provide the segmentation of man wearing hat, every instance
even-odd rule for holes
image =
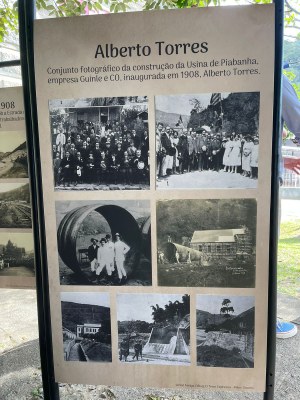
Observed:
[[[200,127],[196,131],[196,148],[197,166],[199,171],[202,171],[203,169],[203,151],[202,147],[205,146],[206,142],[206,140]]]
[[[161,145],[165,150],[165,156],[162,161],[162,177],[166,177],[166,176],[171,174],[172,173],[173,163],[173,157],[176,152],[176,151],[172,146],[171,140],[170,137],[170,130],[171,132],[170,126],[166,126],[166,130],[161,133]]]
[[[130,249],[130,247],[122,241],[121,242],[119,233],[116,233],[115,236],[114,250],[116,266],[118,271],[119,283],[121,283],[123,276],[126,280],[127,274],[124,268],[125,255],[127,254]]]
[[[97,239],[93,238],[91,238],[91,243],[92,243],[88,248],[88,256],[90,263],[92,273],[93,271],[94,273],[96,268],[95,268],[97,260],[97,254],[99,246],[97,245],[98,241]]]
[[[66,144],[66,137],[65,133],[61,130],[60,130],[56,137],[56,140],[57,152],[61,153],[60,154],[60,158],[62,159],[64,155],[64,148]]]
[[[107,249],[107,258],[109,266],[109,267],[112,273],[114,270],[114,244],[111,240],[111,236],[112,235],[108,234],[105,236],[106,242],[105,246]]]
[[[139,149],[141,144],[141,140],[139,136],[137,134],[135,129],[132,129],[132,133],[131,137],[134,144],[134,147],[137,149]]]
[[[179,136],[179,141],[177,146],[178,150],[179,164],[179,172],[182,173],[187,169],[188,165],[188,156],[189,158],[188,150],[187,131],[187,130],[188,129],[184,128],[180,137]]]
[[[107,138],[106,144],[105,147],[105,153],[108,160],[111,157],[112,153],[112,143],[110,139],[111,138]]]
[[[209,132],[206,137],[206,142],[205,149],[206,149],[204,153],[205,154],[204,163],[204,169],[209,170],[213,169],[212,168],[212,140],[211,135]]]
[[[212,169],[215,171],[219,172],[221,165],[220,153],[221,151],[221,143],[220,134],[218,133],[214,135],[211,142],[212,154]]]
[[[96,275],[99,277],[103,269],[106,268],[107,274],[109,276],[113,275],[112,274],[109,263],[108,249],[106,246],[106,239],[104,238],[103,237],[100,241],[100,245],[98,249],[97,256],[97,263],[98,265],[96,271]]]

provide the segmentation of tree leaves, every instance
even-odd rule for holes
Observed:
[[[2,7],[0,7],[0,42],[2,42],[4,37],[7,33],[8,32],[18,32],[18,15],[17,2],[12,5],[14,6],[11,6],[11,2],[7,0],[2,0]]]
[[[48,11],[49,16],[61,17],[65,17],[85,15],[91,13],[96,14],[100,13],[104,10],[112,13],[125,12],[132,8],[137,4],[139,9],[148,10],[198,7],[219,6],[226,0],[146,0],[142,1],[134,0],[48,0],[36,0],[36,6],[37,10],[43,10]],[[2,0],[2,5],[0,8],[0,42],[3,42],[5,36],[10,32],[18,32],[18,18],[17,1],[11,6],[11,1],[7,0]],[[285,22],[286,26],[295,26],[300,23],[294,15],[300,15],[300,11],[293,7],[288,0],[285,1],[286,11],[286,15]],[[271,3],[271,0],[249,0],[250,3],[257,4],[264,4]],[[236,0],[236,3],[239,4],[240,0]]]

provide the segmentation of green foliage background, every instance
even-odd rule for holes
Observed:
[[[135,5],[144,10],[181,8],[218,6],[225,4],[226,0],[145,0],[143,1],[135,0],[56,0],[36,0],[36,6],[37,10],[42,10],[47,11],[49,16],[62,17],[79,16],[85,14],[87,11],[97,13],[109,9],[111,13],[123,12],[127,11]],[[0,42],[2,42],[7,32],[12,31],[17,32],[18,26],[17,19],[18,15],[17,8],[17,1],[7,0],[1,0],[0,7]],[[286,18],[286,24],[295,24],[295,12],[291,11]],[[272,3],[271,0],[250,0],[249,3],[260,4]],[[240,2],[236,0],[237,4]]]

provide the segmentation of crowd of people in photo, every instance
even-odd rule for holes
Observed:
[[[143,133],[137,133],[135,129],[129,130],[127,126],[116,121],[117,122],[108,122],[100,126],[95,126],[93,122],[80,123],[67,129],[62,123],[55,130],[53,137],[53,162],[55,186],[67,186],[81,184],[96,184],[100,185],[119,184],[149,184],[149,142],[148,131],[146,128]]]
[[[156,144],[157,178],[162,179],[168,177],[173,174],[182,174],[186,172],[197,171],[221,171],[229,173],[239,173],[246,177],[253,179],[258,179],[258,173],[259,137],[255,135],[220,132],[214,132],[207,126],[203,126],[196,129],[192,128],[172,128],[168,125],[158,122],[156,132]]]
[[[88,248],[88,257],[90,264],[91,271],[95,279],[95,283],[101,284],[103,279],[106,283],[114,283],[116,276],[118,276],[118,284],[124,283],[127,279],[127,273],[124,267],[125,258],[130,248],[127,244],[120,239],[120,233],[115,233],[115,243],[111,239],[111,235],[107,234],[99,240],[95,238],[91,238],[91,244]]]

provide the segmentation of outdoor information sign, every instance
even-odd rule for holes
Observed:
[[[35,61],[40,151],[41,156],[55,379],[60,382],[130,386],[163,387],[250,391],[265,391],[267,340],[269,241],[274,68],[274,5],[193,9],[41,20],[35,22]]]
[[[34,250],[32,228],[27,154],[26,135],[24,116],[23,93],[22,87],[15,87],[13,88],[1,88],[0,91],[0,287],[34,288],[35,284]]]

